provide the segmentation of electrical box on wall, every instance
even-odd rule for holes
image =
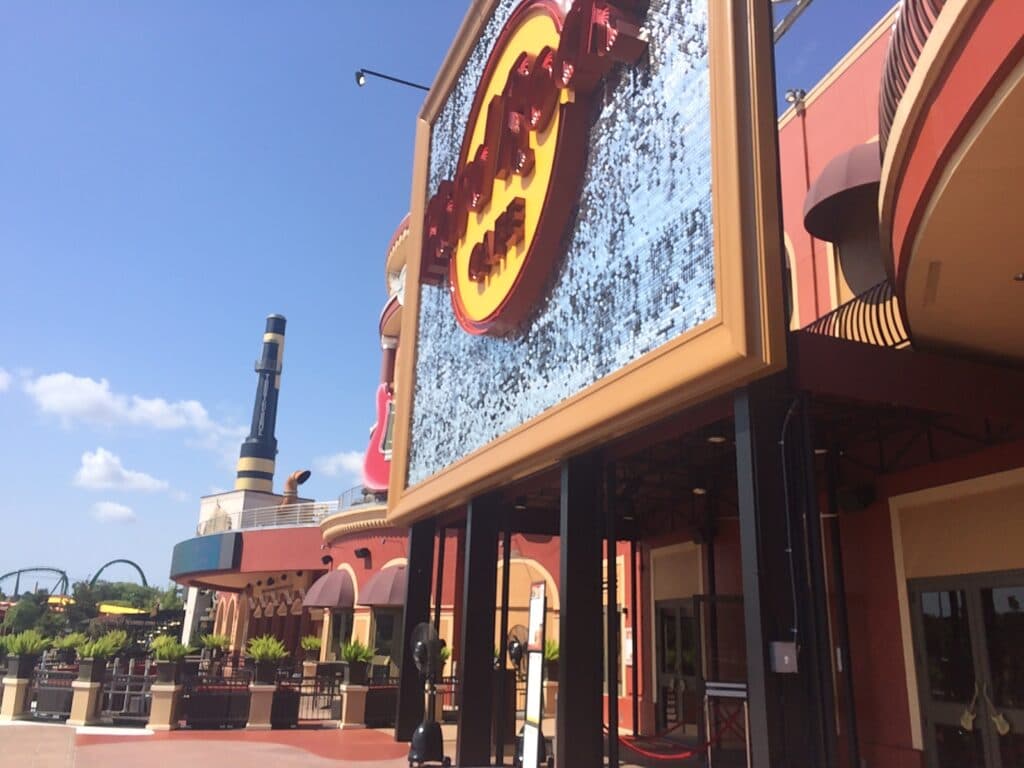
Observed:
[[[778,673],[785,673],[796,674],[798,671],[797,652],[797,645],[793,642],[785,642],[777,641],[770,643],[770,663],[772,671]]]

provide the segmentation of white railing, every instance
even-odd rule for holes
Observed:
[[[254,508],[231,512],[219,512],[201,522],[197,528],[197,535],[201,536],[235,530],[269,527],[294,527],[318,525],[321,519],[338,511],[338,501],[328,502],[309,502],[286,505]]]

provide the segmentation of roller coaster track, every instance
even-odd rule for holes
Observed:
[[[49,591],[49,594],[67,594],[69,590],[69,579],[67,573],[60,569],[49,567],[30,567],[16,570],[0,575],[0,583],[11,577],[15,577],[15,584],[14,595],[21,594],[20,586],[22,574],[41,573],[57,574],[59,577],[54,587]]]
[[[126,559],[114,559],[102,565],[89,582],[90,587],[95,585],[101,574],[108,566],[119,563],[123,563],[132,566],[138,573],[143,587],[148,587],[148,583],[145,575],[140,566],[133,561]]]
[[[29,574],[45,573],[57,576],[57,581],[49,591],[49,595],[65,595],[70,593],[70,581],[66,572],[58,568],[42,566],[35,566],[14,570],[0,575],[0,584],[11,578],[15,579],[13,595],[21,595],[21,581],[22,575]],[[115,559],[103,564],[97,571],[90,581],[89,586],[94,586],[105,569],[112,565],[121,563],[129,565],[136,570],[144,587],[149,587],[145,574],[139,565],[133,561],[126,559]]]

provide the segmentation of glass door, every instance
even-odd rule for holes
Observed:
[[[927,759],[930,768],[1024,768],[1024,572],[974,575],[910,581],[910,591],[921,710]]]
[[[701,711],[698,634],[693,600],[657,601],[655,608],[657,627],[658,730],[664,733],[669,732],[677,736],[699,734]]]

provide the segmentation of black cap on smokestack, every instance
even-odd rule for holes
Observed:
[[[272,314],[267,317],[261,356],[255,365],[258,381],[250,432],[241,447],[236,476],[235,489],[272,493],[277,445],[275,435],[276,417],[283,357],[286,319],[282,315]]]

